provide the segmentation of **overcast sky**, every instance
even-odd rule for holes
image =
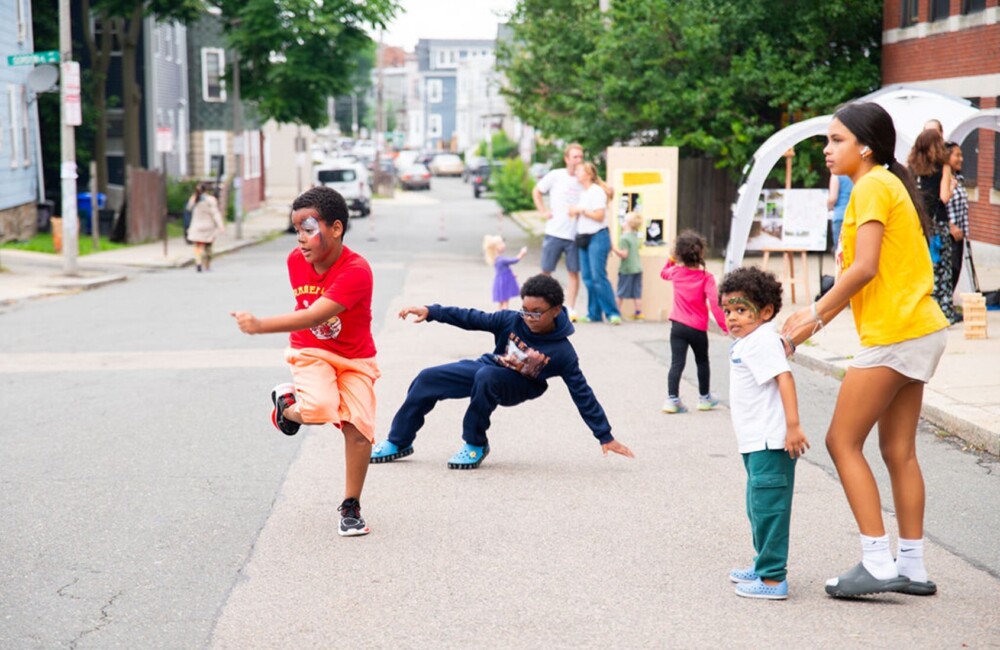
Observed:
[[[503,21],[497,16],[498,12],[508,13],[514,9],[517,0],[400,0],[401,10],[385,32],[384,39],[386,45],[400,46],[412,52],[419,38],[477,39],[492,39],[496,37],[497,24]],[[378,40],[377,32],[373,37]]]

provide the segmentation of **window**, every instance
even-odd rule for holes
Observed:
[[[225,83],[223,79],[225,64],[225,52],[219,48],[202,48],[202,86],[203,100],[207,102],[222,102],[226,101]]]
[[[318,180],[320,184],[351,182],[357,180],[356,172],[352,169],[333,169],[331,170],[322,170],[318,171]]]
[[[28,103],[27,89],[23,84],[20,88],[20,114],[21,118],[20,123],[21,147],[23,154],[23,166],[28,167],[31,163],[31,149],[29,145],[29,133],[30,129]]]
[[[946,19],[949,15],[950,11],[950,0],[930,0],[930,20],[934,21]]]
[[[23,5],[24,0],[14,0],[17,28],[17,43],[24,43],[27,39],[27,27],[25,19],[25,13]]]
[[[261,162],[260,131],[244,131],[244,150],[246,153],[244,165],[244,174],[246,178],[259,178],[261,174]]]
[[[963,166],[963,175],[965,178],[965,183],[967,187],[974,187],[977,183],[979,155],[979,136],[980,132],[978,129],[972,131],[961,144],[964,159]],[[975,98],[965,97],[971,102],[972,106],[978,109],[981,105],[980,98]]]
[[[170,24],[162,25],[162,32],[161,42],[163,43],[164,57],[167,61],[171,61],[173,58],[173,30]]]
[[[428,118],[428,137],[441,137],[443,128],[442,121],[442,116],[439,114],[431,114]]]
[[[437,50],[437,67],[443,67],[446,62],[446,52],[443,50]]]
[[[118,33],[116,22],[112,19],[106,23],[111,32],[111,54],[114,56],[119,56],[122,54],[121,47],[121,40]],[[101,42],[105,27],[105,22],[94,16],[92,19],[92,26],[94,38],[96,43]]]
[[[20,155],[19,146],[19,136],[17,127],[19,120],[19,112],[18,108],[19,98],[19,88],[14,85],[8,85],[8,103],[10,120],[9,123],[9,137],[11,144],[10,167],[17,167]]]
[[[205,131],[203,134],[203,169],[205,174],[215,174],[212,165],[212,157],[218,157],[224,160],[226,151],[227,132],[223,131]]]
[[[901,7],[902,5],[901,27],[908,27],[917,23],[919,19],[919,0],[902,0]]]
[[[429,79],[427,82],[427,87],[426,92],[428,103],[438,103],[442,101],[443,90],[442,81],[441,79]]]
[[[986,6],[986,0],[963,0],[961,10],[962,14],[967,14],[982,11],[984,11]]]

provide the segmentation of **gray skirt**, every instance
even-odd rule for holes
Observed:
[[[927,335],[893,344],[864,347],[852,360],[848,366],[859,368],[888,367],[911,379],[927,383],[933,375],[945,349],[947,338],[947,330],[943,329]]]

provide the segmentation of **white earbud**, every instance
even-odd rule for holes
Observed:
[[[861,155],[864,156],[870,154],[871,152],[870,148],[866,145],[861,150]]]

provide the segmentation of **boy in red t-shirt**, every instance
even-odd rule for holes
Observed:
[[[343,431],[345,442],[346,475],[345,499],[338,509],[341,515],[339,534],[343,536],[365,535],[370,531],[361,515],[359,501],[365,480],[374,435],[375,415],[374,382],[380,375],[376,360],[376,350],[371,332],[373,275],[367,260],[344,245],[343,240],[349,217],[347,206],[342,196],[331,188],[319,186],[302,193],[293,203],[291,219],[299,245],[287,258],[289,276],[296,303],[295,312],[260,319],[248,312],[231,312],[243,332],[249,334],[291,332],[285,358],[291,369],[293,383],[278,384],[272,391],[272,424],[286,435],[294,435],[302,424],[332,424]]]

